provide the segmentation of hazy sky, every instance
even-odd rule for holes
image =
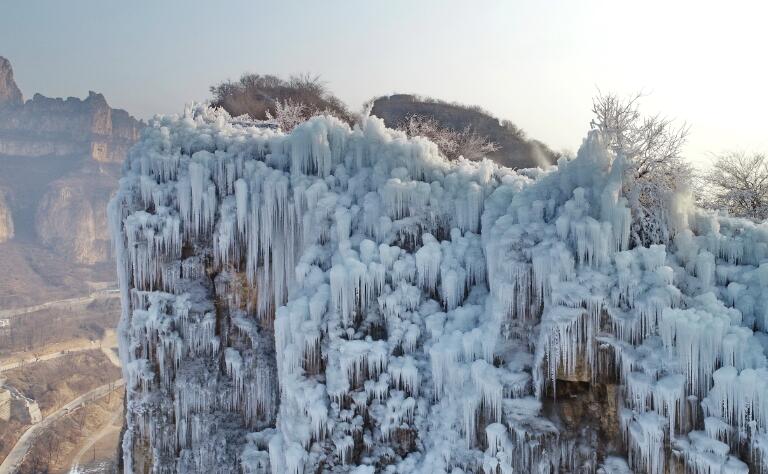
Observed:
[[[626,94],[645,90],[644,111],[671,116],[692,126],[687,156],[701,165],[708,163],[707,153],[728,149],[768,151],[768,2],[643,1],[419,1],[415,0],[349,1],[207,1],[3,0],[0,4],[0,54],[12,60],[18,84],[27,98],[37,91],[50,96],[84,96],[89,89],[104,93],[109,103],[142,118],[181,111],[186,102],[209,99],[208,86],[246,71],[284,75],[303,72],[320,73],[330,88],[354,110],[372,96],[397,92],[412,92],[480,106],[503,118],[511,119],[530,134],[557,149],[577,149],[589,125],[591,98],[598,89]]]

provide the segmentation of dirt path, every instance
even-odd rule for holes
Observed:
[[[114,349],[118,348],[118,343],[116,333],[114,330],[106,330],[104,338],[100,342],[100,347],[101,351],[105,354],[112,364],[117,367],[121,367],[121,363],[119,358],[117,354]]]
[[[79,304],[86,304],[99,299],[108,299],[119,298],[119,290],[115,289],[106,289],[94,292],[87,296],[64,299],[46,302],[37,305],[19,308],[15,308],[0,310],[0,319],[13,317],[47,309],[55,308],[61,306],[69,306]]]
[[[34,442],[38,435],[42,433],[54,422],[80,406],[102,397],[115,388],[125,385],[122,379],[97,388],[77,398],[49,415],[40,422],[30,427],[20,438],[0,466],[0,474],[13,474],[21,464],[25,456]]]
[[[83,445],[73,459],[71,465],[75,467],[79,466],[82,458],[97,442],[105,437],[121,430],[121,425],[116,423],[122,418],[123,412],[116,412],[113,416],[102,429],[85,440]]]

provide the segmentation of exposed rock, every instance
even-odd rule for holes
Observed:
[[[0,108],[0,161],[5,162],[4,170],[8,176],[2,180],[5,186],[20,197],[13,207],[6,203],[0,213],[0,241],[8,240],[13,233],[13,220],[21,220],[32,232],[22,232],[26,240],[35,239],[79,263],[88,264],[104,261],[108,258],[105,209],[110,192],[115,187],[118,171],[116,164],[124,160],[128,149],[138,138],[142,124],[124,111],[111,108],[103,95],[91,91],[86,99],[68,98],[49,98],[36,93],[31,100],[22,103],[20,95],[7,91],[18,90],[13,82],[9,61],[2,59],[0,63],[0,92],[5,79],[8,102],[14,106]],[[29,186],[39,191],[30,193]],[[36,160],[31,167],[28,160]],[[51,170],[48,174],[43,168]]]
[[[10,62],[4,57],[0,56],[0,107],[9,106],[21,105],[23,101],[23,97],[13,78],[13,71]]]
[[[66,296],[69,292],[80,293],[83,275],[94,281],[113,281],[107,242],[106,204],[117,183],[120,167],[129,149],[138,138],[143,124],[125,111],[111,108],[102,94],[92,92],[85,98],[49,98],[37,93],[25,103],[13,80],[9,62],[0,57],[0,256],[7,264],[0,273],[0,306],[30,304],[40,298]],[[53,277],[52,268],[65,268],[74,278]],[[17,267],[11,272],[7,271],[11,265]]]
[[[14,234],[14,225],[8,200],[6,196],[7,192],[2,188],[0,188],[0,244],[13,238]]]
[[[58,98],[54,99],[37,94],[21,106],[0,110],[0,153],[5,155],[34,157],[50,155],[85,155],[96,161],[103,162],[121,162],[125,157],[126,151],[138,138],[142,124],[123,110],[110,108],[103,95],[91,91],[85,100],[70,97],[65,100]]]
[[[91,264],[103,261],[109,258],[108,232],[106,222],[106,207],[110,192],[114,186],[114,180],[107,176],[84,176],[82,177],[64,178],[51,183],[48,191],[40,202],[35,220],[37,233],[42,243],[51,247],[59,253],[81,264]]]

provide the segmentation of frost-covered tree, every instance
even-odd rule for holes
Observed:
[[[289,99],[282,101],[276,101],[274,109],[274,113],[268,110],[266,112],[266,116],[267,120],[274,122],[280,129],[286,132],[290,132],[294,127],[308,118],[309,112],[308,108],[305,104]]]
[[[600,132],[606,145],[618,155],[623,156],[627,163],[623,191],[630,203],[633,220],[631,229],[633,244],[643,246],[668,242],[671,236],[668,220],[668,214],[675,195],[688,189],[691,185],[692,171],[690,166],[681,155],[681,150],[686,140],[689,128],[685,124],[678,126],[670,119],[659,115],[645,116],[640,112],[639,103],[642,95],[638,94],[625,98],[612,94],[599,93],[593,100],[591,128]]]
[[[738,152],[730,152],[718,156],[712,168],[702,176],[701,191],[703,203],[709,207],[726,210],[733,216],[744,217],[759,221],[768,219],[768,158],[765,154],[757,153],[750,154]]]
[[[427,138],[434,142],[445,157],[451,160],[457,159],[461,156],[470,160],[478,160],[498,150],[498,146],[487,137],[479,134],[469,126],[461,130],[455,130],[441,125],[435,118],[412,114],[403,121],[398,128],[403,131],[411,137],[422,136]]]

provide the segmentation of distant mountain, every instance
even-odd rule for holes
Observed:
[[[0,197],[0,308],[89,289],[88,282],[114,278],[112,274],[106,216],[106,204],[117,183],[121,165],[130,147],[138,138],[143,124],[123,110],[111,108],[103,95],[91,91],[86,98],[50,98],[37,94],[26,102],[14,80],[10,61],[0,56]]]
[[[9,102],[0,106],[0,154],[6,155],[36,157],[45,156],[87,155],[96,162],[122,162],[128,149],[138,138],[141,123],[132,117],[124,110],[110,108],[103,95],[90,91],[88,97],[83,100],[72,97],[66,99],[46,97],[40,94],[35,94],[32,99],[20,104]]]
[[[480,108],[450,103],[408,94],[396,94],[375,98],[372,104],[371,114],[383,119],[387,127],[398,128],[410,115],[418,115],[435,119],[444,127],[459,130],[470,127],[479,134],[487,136],[499,146],[499,150],[488,156],[500,164],[515,168],[529,168],[554,163],[558,155],[540,141],[527,138],[522,130],[509,121],[502,121]]]
[[[22,94],[15,82],[13,76],[13,71],[10,62],[5,58],[0,56],[0,106],[11,105],[20,105],[23,101]]]

